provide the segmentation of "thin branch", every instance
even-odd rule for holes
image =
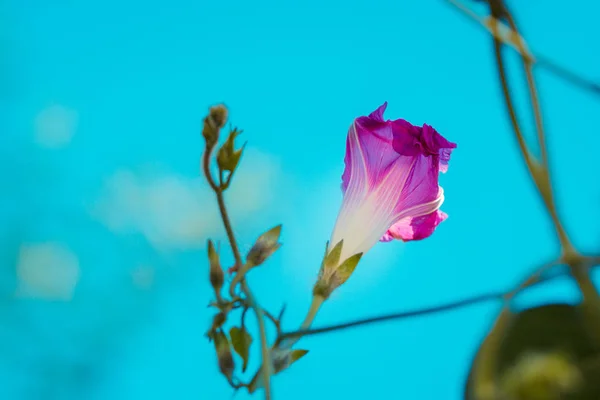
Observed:
[[[414,310],[401,312],[352,321],[320,328],[294,331],[282,334],[279,339],[281,341],[287,339],[292,339],[305,336],[313,335],[335,331],[382,322],[422,316],[460,308],[471,305],[487,301],[501,299],[505,293],[492,293],[469,298],[442,305]]]
[[[322,296],[314,295],[312,299],[311,304],[308,311],[306,316],[300,327],[301,328],[295,332],[308,332],[316,316],[319,311],[325,300]],[[290,349],[298,342],[303,335],[295,335],[292,337],[287,337],[286,338],[287,334],[279,334],[277,339],[273,347]]]
[[[544,264],[540,267],[532,274],[530,275],[524,280],[514,289],[508,292],[503,296],[506,303],[510,302],[515,296],[524,290],[537,284],[551,280],[560,276],[565,275],[565,271],[564,269],[561,271],[552,275],[550,273],[554,267],[564,263],[562,256],[560,259],[549,262]]]
[[[493,40],[496,61],[505,103],[514,132],[522,155],[524,159],[529,172],[532,177],[534,176],[536,167],[535,162],[528,150],[524,137],[521,131],[516,112],[511,97],[502,56],[502,42],[495,37]]]
[[[526,75],[527,82],[530,95],[531,104],[533,109],[536,126],[538,141],[540,147],[541,159],[543,167],[547,170],[548,168],[548,162],[547,149],[543,123],[539,99],[532,71],[532,61],[525,57],[521,57]],[[516,33],[515,37],[515,41],[521,55],[525,53],[524,44],[521,35],[511,14],[507,12],[506,17],[513,32]]]
[[[513,41],[508,40],[497,32],[496,37],[504,43],[520,52],[525,49],[525,54],[520,54],[530,59],[533,65],[543,68],[568,82],[584,90],[592,92],[593,94],[600,95],[600,84],[585,78],[570,70],[551,61],[546,57],[538,53],[534,53],[526,48],[519,50]],[[480,16],[460,1],[456,0],[445,0],[461,13],[469,18],[473,22],[487,30],[490,34],[494,35],[489,25],[494,22],[497,18],[493,17],[485,19]],[[502,24],[503,30],[506,30],[505,24],[498,19],[498,23]]]
[[[270,363],[269,347],[267,341],[267,337],[263,311],[256,301],[244,277],[240,283],[241,288],[245,295],[249,306],[252,308],[256,315],[259,329],[263,362],[267,367],[262,369],[265,393],[265,400],[271,400],[270,379],[271,372],[269,367]],[[222,185],[222,173],[220,173],[220,186],[215,183],[209,168],[210,156],[211,150],[207,149],[204,154],[203,161],[203,168],[206,178],[216,195],[220,213],[235,260],[238,269],[242,264],[241,257],[224,201]]]
[[[277,333],[277,335],[280,335],[282,330],[281,329],[281,323],[279,319],[278,319],[269,312],[267,310],[263,310],[266,317],[272,322],[276,329]]]
[[[220,189],[216,184],[214,180],[210,171],[210,158],[212,151],[213,147],[206,146],[205,151],[202,158],[202,165],[204,174],[210,186],[215,193],[219,193]]]
[[[248,309],[247,307],[244,307],[241,316],[241,324],[240,324],[242,328],[245,328],[245,319]]]
[[[480,295],[444,304],[426,308],[420,308],[415,310],[405,311],[357,320],[325,327],[312,329],[302,329],[284,333],[278,337],[276,343],[296,338],[339,330],[393,320],[397,320],[423,316],[457,309],[493,300],[503,300],[507,302],[511,300],[519,293],[527,289],[545,282],[567,275],[567,270],[565,269],[556,272],[552,272],[554,268],[565,263],[562,257],[559,259],[548,262],[537,268],[535,273],[532,274],[514,289],[506,292],[497,292]],[[600,256],[584,257],[586,265],[590,268],[596,265],[600,264]]]
[[[569,240],[559,218],[554,202],[550,177],[542,116],[532,70],[531,59],[525,56],[524,47],[524,42],[519,34],[518,30],[510,12],[506,12],[506,18],[515,37],[514,41],[519,51],[526,74],[531,103],[536,123],[538,141],[541,151],[542,165],[536,164],[529,166],[531,176],[535,183],[550,215],[558,235],[563,254],[560,260],[569,266],[571,275],[575,280],[583,296],[583,301],[582,305],[584,314],[593,325],[593,332],[596,340],[600,343],[600,295],[590,276],[589,267],[586,263],[586,259],[578,253]],[[494,45],[496,62],[507,106],[513,125],[514,130],[517,137],[522,136],[515,118],[502,57],[502,44],[494,34]],[[520,147],[526,161],[529,156],[528,148]],[[491,9],[492,5],[491,0],[488,0]],[[519,143],[523,142],[523,138],[519,138]]]
[[[518,122],[509,87],[502,55],[502,43],[494,37],[493,41],[495,58],[506,107],[509,115],[515,136],[531,177],[540,194],[546,208],[549,213],[564,252],[574,253],[573,248],[563,228],[556,211],[551,193],[549,178],[547,170],[534,159],[528,149],[522,132]]]
[[[265,400],[270,400],[271,398],[270,382],[271,372],[271,367],[270,350],[267,341],[267,334],[264,319],[265,317],[262,308],[257,304],[245,278],[241,282],[241,287],[246,296],[251,308],[253,309],[256,315],[258,324],[261,344],[262,368],[262,375],[265,394]]]
[[[597,83],[584,78],[573,72],[551,61],[544,56],[538,54],[536,57],[536,65],[545,69],[559,77],[584,90],[589,91],[597,95],[600,95],[600,84]]]
[[[227,212],[223,194],[222,190],[218,189],[216,193],[220,212],[226,232],[235,260],[238,267],[242,265],[241,257],[237,243],[235,238],[230,220]]]
[[[532,69],[532,60],[524,56],[526,53],[522,38],[511,13],[506,10],[506,18],[515,37],[514,41],[521,55],[521,59],[526,76],[530,99],[536,125],[537,137],[541,155],[541,166],[532,177],[536,182],[541,195],[545,200],[547,209],[555,226],[564,253],[569,254],[574,254],[576,253],[560,220],[555,204],[550,177],[546,139],[541,109]],[[498,51],[496,51],[496,62],[501,64],[502,60],[498,58]]]

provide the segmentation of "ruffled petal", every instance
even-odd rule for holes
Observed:
[[[382,122],[384,122],[384,120],[383,116],[388,104],[387,101],[386,101],[368,116],[370,119]]]
[[[421,240],[430,236],[435,230],[438,225],[448,217],[447,214],[439,210],[437,210],[429,214],[417,217],[407,217],[394,224],[382,237],[380,241],[385,242],[395,239],[406,241]]]
[[[452,150],[456,148],[456,144],[448,141],[432,127],[424,123],[422,130],[422,140],[426,149],[429,154],[439,157],[439,171],[445,173],[448,168],[448,164]]]
[[[330,242],[330,249],[343,239],[342,260],[357,253],[368,251],[377,241],[404,240],[420,240],[431,235],[435,229],[448,215],[438,210],[444,201],[443,189],[438,184],[439,173],[447,170],[451,152],[457,145],[449,142],[430,126],[417,127],[402,119],[386,122],[384,115],[387,102],[368,115],[355,120],[348,133],[345,158],[345,168],[342,177],[343,203]]]

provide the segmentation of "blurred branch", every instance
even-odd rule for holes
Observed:
[[[494,16],[484,18],[479,15],[461,1],[457,0],[445,0],[470,20],[485,29],[492,35],[502,42],[518,51],[521,55],[526,57],[530,60],[531,64],[547,70],[547,71],[579,88],[600,96],[600,84],[587,79],[568,69],[552,61],[548,58],[538,53],[533,53],[525,48],[519,49],[516,41],[518,34],[506,25],[501,18]],[[498,30],[494,33],[491,28],[492,24],[498,26]],[[499,3],[495,1],[491,5]],[[482,3],[488,1],[478,1]],[[509,14],[514,22],[514,18]],[[506,11],[506,8],[502,8]]]
[[[354,327],[389,321],[418,317],[456,309],[488,301],[501,299],[505,294],[500,292],[477,296],[441,305],[431,307],[393,313],[364,319],[360,319],[344,323],[328,326],[321,328],[294,331],[281,334],[278,339],[281,341],[287,339],[291,339],[301,337],[342,330]]]
[[[593,94],[600,95],[600,84],[588,80],[565,68],[551,61],[544,56],[537,54],[536,57],[536,65],[545,69],[559,77],[584,90],[592,92]]]
[[[583,260],[570,242],[559,217],[553,198],[541,109],[531,67],[534,60],[518,30],[511,13],[505,6],[503,0],[486,0],[489,6],[490,17],[483,19],[467,7],[457,0],[446,0],[471,19],[486,27],[493,38],[494,54],[507,111],[522,155],[529,171],[530,175],[536,186],[555,227],[561,246],[563,258],[571,268],[571,274],[575,279],[586,301],[598,319],[598,336],[600,341],[600,297],[597,290],[590,280],[587,269],[579,267]],[[526,73],[528,90],[536,124],[538,142],[541,150],[541,163],[533,156],[525,141],[512,100],[502,53],[502,45],[508,45],[516,49],[520,55]],[[505,19],[511,27],[503,23],[499,18]]]
[[[484,19],[457,0],[446,0],[465,15],[485,28],[492,35],[494,55],[500,83],[508,115],[522,156],[532,179],[555,227],[561,248],[560,262],[567,265],[583,296],[582,309],[585,319],[590,324],[592,337],[600,344],[600,297],[597,289],[591,279],[590,270],[591,265],[596,263],[597,259],[583,256],[576,250],[570,241],[560,220],[554,200],[551,182],[542,113],[532,68],[537,61],[529,50],[519,30],[511,13],[507,8],[503,0],[477,0],[487,3],[490,15]],[[481,400],[504,398],[504,394],[499,393],[496,384],[496,364],[499,346],[511,318],[509,302],[522,287],[538,280],[546,272],[543,268],[530,276],[515,291],[507,294],[505,304],[494,326],[482,344],[473,368],[474,397]],[[527,87],[536,128],[541,160],[536,158],[527,145],[520,125],[511,94],[502,51],[505,45],[516,49],[520,56],[527,80]],[[597,85],[587,82],[562,68],[554,68],[550,70],[562,72],[561,77],[566,77],[580,86],[597,91]],[[541,66],[549,66],[547,62]]]
[[[366,318],[314,329],[302,329],[295,331],[281,333],[278,337],[277,342],[281,342],[285,340],[324,333],[383,322],[394,320],[398,320],[414,318],[462,308],[494,300],[502,300],[507,302],[523,291],[534,286],[562,277],[567,276],[568,271],[564,269],[557,272],[555,268],[566,264],[564,258],[548,262],[537,268],[536,271],[521,282],[516,288],[503,292],[494,292],[475,296],[435,306],[406,311],[397,312],[374,317]],[[600,265],[600,256],[583,256],[585,268],[590,269]]]

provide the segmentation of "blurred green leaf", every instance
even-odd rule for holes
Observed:
[[[309,350],[297,349],[298,350],[293,350],[291,354],[291,361],[290,365],[297,361],[304,356],[309,352]]]
[[[339,264],[341,254],[343,246],[343,239],[333,247],[329,253],[327,253],[323,260],[322,264],[322,268],[327,269],[335,269]]]
[[[277,351],[272,353],[272,360],[274,368],[274,375],[285,370],[291,366],[295,362],[307,354],[309,350],[305,350],[297,349],[299,350],[283,349],[278,349]]]
[[[241,357],[243,361],[242,372],[246,371],[249,358],[249,350],[253,340],[250,334],[247,332],[245,328],[232,327],[230,330],[230,336],[232,345],[235,352]]]
[[[226,171],[232,172],[236,169],[242,154],[244,147],[243,145],[239,150],[235,150],[234,144],[235,138],[243,131],[238,131],[237,129],[233,129],[230,133],[227,139],[223,145],[222,145],[217,154],[217,162],[221,170]]]
[[[354,271],[361,258],[364,253],[359,253],[350,257],[343,262],[335,272],[336,278],[339,282],[338,286],[346,282],[351,275]]]
[[[595,400],[600,399],[600,361],[596,370],[590,360],[594,358],[600,358],[600,350],[595,345],[586,322],[579,306],[559,303],[529,308],[515,314],[510,326],[502,339],[497,356],[496,374],[500,379],[508,377],[522,377],[530,380],[521,382],[521,385],[530,385],[519,389],[527,400],[534,400],[541,393],[548,390],[548,385],[558,387],[562,384],[561,393],[558,388],[555,399],[570,399]],[[465,390],[465,400],[477,400],[473,394],[472,368],[471,368]],[[573,386],[577,380],[573,377],[581,372],[584,385],[576,390]],[[514,374],[515,368],[523,368],[528,373]],[[594,379],[586,378],[592,374],[596,374]],[[537,389],[537,394],[533,394],[532,389]],[[511,384],[514,391],[514,379]],[[512,400],[521,400],[518,397]]]

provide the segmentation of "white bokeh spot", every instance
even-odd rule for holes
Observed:
[[[53,105],[39,112],[35,119],[35,139],[38,145],[49,148],[60,148],[69,144],[74,135],[77,128],[78,120],[77,112],[62,105]]]
[[[155,169],[145,170],[135,170],[123,169],[116,172],[108,178],[103,192],[92,210],[92,214],[113,231],[119,233],[141,232],[157,249],[168,250],[203,248],[208,237],[219,234],[222,230],[222,224],[214,196],[203,177],[188,177]],[[272,201],[274,192],[278,183],[277,175],[279,170],[277,163],[269,156],[249,149],[244,155],[244,165],[236,174],[231,187],[227,194],[227,203],[231,216],[239,223],[256,211],[267,207]]]
[[[80,275],[79,261],[76,255],[63,244],[51,242],[36,244],[26,244],[21,247],[17,267],[18,286],[16,294],[20,297],[37,298],[51,300],[71,300]]]

